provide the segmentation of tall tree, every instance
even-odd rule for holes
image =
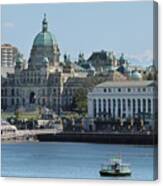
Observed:
[[[87,110],[87,90],[85,88],[81,88],[77,90],[74,96],[73,102],[73,106],[74,110],[81,114],[86,114]]]

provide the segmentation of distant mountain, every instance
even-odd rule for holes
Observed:
[[[130,64],[144,67],[149,66],[153,64],[153,52],[150,50],[146,50],[144,53],[140,54],[125,54],[125,56],[128,60],[128,61]]]

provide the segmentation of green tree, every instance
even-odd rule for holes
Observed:
[[[79,113],[82,114],[84,114],[85,115],[87,111],[87,90],[83,88],[81,88],[77,90],[74,95],[73,103],[72,105],[74,110]]]

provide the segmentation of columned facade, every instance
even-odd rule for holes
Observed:
[[[97,85],[93,90],[93,91],[88,94],[88,98],[89,102],[88,107],[88,116],[92,118],[96,118],[100,117],[105,118],[126,118],[145,117],[143,116],[148,115],[152,116],[154,111],[153,112],[154,88],[154,82],[152,81],[127,81],[123,82],[107,82]]]

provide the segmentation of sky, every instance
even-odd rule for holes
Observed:
[[[3,5],[1,9],[1,22],[2,28],[1,43],[9,43],[17,47],[27,60],[30,54],[34,38],[41,30],[41,26],[44,13],[47,13],[48,26],[48,30],[54,34],[57,40],[62,57],[64,53],[69,53],[72,59],[77,59],[79,52],[84,52],[86,58],[90,56],[93,51],[99,51],[104,50],[109,51],[113,51],[119,55],[122,52],[128,56],[132,60],[139,59],[139,62],[145,64],[152,60],[153,42],[153,5],[152,1],[146,2],[115,2],[93,3],[71,3],[37,4]]]

